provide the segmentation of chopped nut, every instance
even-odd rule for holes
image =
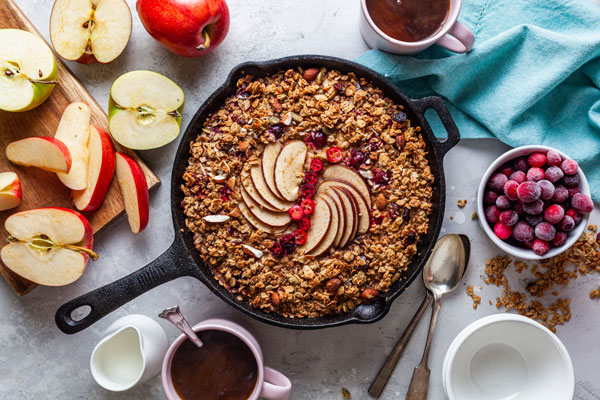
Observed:
[[[292,114],[293,113],[289,112],[282,117],[281,122],[283,124],[287,126],[288,126],[291,124],[292,120]]]
[[[251,246],[243,244],[242,246],[245,253],[260,259],[263,255],[264,253],[261,251]]]
[[[342,394],[344,399],[350,399],[352,398],[351,394],[346,388],[342,388]]]
[[[282,106],[279,101],[276,97],[275,97],[270,100],[270,103],[273,108],[276,112],[281,112],[282,110]]]
[[[271,297],[271,301],[274,306],[277,307],[280,305],[280,297],[278,293],[276,292],[272,292],[270,296]]]
[[[234,190],[236,181],[235,177],[230,177],[227,181],[226,185],[230,190]]]
[[[234,218],[239,218],[241,215],[240,211],[238,207],[234,208],[228,215]]]
[[[397,135],[395,139],[395,144],[398,150],[402,151],[404,149],[406,142],[404,134],[403,133],[398,135]]]
[[[464,199],[463,201],[463,199],[459,199],[457,203],[458,207],[461,207],[462,208],[466,206],[468,201],[469,200]]]
[[[240,143],[239,141],[238,147],[239,151],[244,152],[248,149],[249,146],[249,142],[247,141],[241,141]]]
[[[378,295],[379,297],[379,291],[375,290],[377,289],[370,288],[364,289],[360,296],[362,300],[366,301],[370,301],[374,300]]]
[[[308,82],[314,81],[319,73],[319,70],[316,68],[309,68],[304,71],[303,78]]]
[[[215,182],[221,184],[225,182],[227,178],[227,174],[221,174],[214,176],[213,179]]]
[[[382,193],[380,193],[377,198],[375,202],[376,207],[380,210],[384,210],[385,209],[387,205],[387,201],[385,197]]]
[[[478,215],[477,212],[473,212],[471,218],[473,219],[471,220],[475,220],[478,219]]]
[[[333,278],[329,280],[328,280],[326,284],[325,283],[325,288],[328,292],[333,293],[334,293],[338,290],[341,285],[341,280],[337,278]]]

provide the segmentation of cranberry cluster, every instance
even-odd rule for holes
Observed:
[[[497,237],[514,245],[532,249],[538,255],[543,256],[553,247],[559,247],[565,244],[568,235],[582,220],[582,214],[590,213],[593,209],[593,203],[590,197],[579,192],[580,181],[577,162],[571,159],[564,159],[555,151],[537,152],[527,157],[520,157],[500,167],[491,177],[487,183],[487,189],[484,194],[485,216]]]

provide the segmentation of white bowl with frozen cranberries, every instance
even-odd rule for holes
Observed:
[[[485,173],[479,186],[477,201],[478,217],[484,231],[496,245],[509,254],[524,259],[536,260],[554,257],[571,247],[584,231],[593,207],[588,181],[576,162],[562,152],[547,146],[530,145],[516,148],[504,154],[494,161]]]

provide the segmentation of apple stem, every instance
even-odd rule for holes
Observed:
[[[40,237],[35,237],[30,241],[24,241],[17,238],[13,236],[9,236],[7,239],[8,242],[13,243],[21,243],[26,244],[30,247],[37,250],[47,252],[54,248],[64,248],[69,250],[76,251],[88,254],[94,261],[98,259],[98,254],[92,250],[81,246],[67,244],[63,245],[56,244],[45,235],[41,235]]]
[[[46,81],[40,80],[30,79],[29,78],[30,82],[40,84],[54,84],[54,85],[58,84],[58,81]]]
[[[197,49],[203,51],[207,50],[210,46],[211,39],[206,28],[202,31],[202,32],[205,39],[204,43],[197,46]]]
[[[82,252],[88,254],[94,261],[98,259],[98,254],[96,253],[92,250],[84,247],[72,245],[62,245],[63,248],[76,251]]]

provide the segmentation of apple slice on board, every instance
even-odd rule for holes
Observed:
[[[307,254],[313,251],[324,239],[331,225],[332,211],[326,201],[321,196],[317,196],[315,199],[315,207],[312,215],[310,219],[312,224],[310,228],[307,232],[307,242],[299,248],[301,254]]]
[[[282,148],[277,157],[275,164],[274,176],[275,184],[279,192],[286,201],[295,201],[298,197],[298,190],[303,177],[303,170],[307,152],[307,145],[302,141],[292,141],[285,144]]]
[[[251,178],[249,169],[245,168],[241,171],[240,180],[241,184],[251,198],[262,207],[268,210],[273,211],[284,211],[273,206],[265,200],[256,187],[253,182]]]
[[[116,156],[116,176],[123,199],[130,227],[133,233],[138,233],[146,228],[149,218],[149,199],[148,188],[145,176],[140,166],[130,157],[117,151]]]
[[[86,189],[79,191],[72,191],[74,204],[78,210],[85,211],[93,211],[99,208],[103,201],[110,186],[113,177],[115,166],[115,151],[109,134],[100,128],[91,125],[90,128],[90,135],[88,143],[89,159]]]
[[[288,227],[288,225],[276,228],[271,226],[267,225],[254,216],[250,211],[250,210],[243,201],[238,202],[238,207],[241,213],[251,225],[255,228],[271,234],[281,233],[285,231]]]
[[[278,228],[286,226],[290,223],[291,219],[290,215],[286,212],[275,212],[264,209],[259,204],[255,202],[242,186],[240,190],[242,197],[242,199],[252,214],[259,220],[266,225],[271,227]]]
[[[43,137],[31,137],[12,142],[6,147],[6,157],[13,163],[19,165],[36,167],[50,172],[61,173],[68,173],[72,165],[72,161],[70,152],[66,145],[61,141],[55,138]]]
[[[352,169],[344,165],[336,164],[326,168],[323,173],[323,179],[334,179],[343,180],[349,183],[356,188],[367,205],[369,211],[372,207],[369,188],[361,175]]]
[[[89,152],[87,147],[89,139],[91,110],[87,104],[83,102],[76,102],[70,104],[63,113],[56,132],[55,137],[67,146],[71,155],[71,167],[68,173],[58,173],[57,176],[68,188],[75,190],[82,190],[86,188],[87,184],[87,172],[89,160]]]
[[[306,254],[314,256],[319,256],[325,253],[331,248],[334,241],[337,235],[339,224],[339,216],[337,208],[333,200],[329,194],[325,193],[320,199],[326,203],[329,208],[331,216],[330,225],[325,235],[319,244],[312,250]]]
[[[46,43],[36,35],[26,31],[17,29],[0,29],[0,110],[19,112],[30,110],[38,106],[47,99],[55,88],[57,72],[57,67],[53,53]]]
[[[11,209],[17,207],[21,204],[22,196],[22,191],[19,177],[13,172],[4,172],[0,174],[0,211]]]
[[[263,175],[262,170],[259,166],[253,166],[250,170],[250,176],[254,185],[257,189],[258,193],[262,196],[264,200],[270,204],[279,211],[286,211],[295,203],[281,200],[273,194],[266,184],[265,176]]]
[[[118,57],[124,50],[129,40],[132,29],[132,18],[130,9],[124,0],[56,0],[54,4],[50,18],[50,38],[57,53],[63,58],[70,61],[77,61],[84,64],[88,64],[96,62],[103,63],[109,63]]]
[[[113,83],[110,94],[109,109],[109,129],[112,136],[118,143],[131,149],[144,150],[158,148],[171,142],[179,135],[184,104],[184,91],[171,80],[160,74],[149,71],[132,71],[121,76]]]
[[[93,234],[89,223],[85,217],[75,211],[62,208],[41,208],[15,213],[5,220],[5,227],[9,234],[9,243],[2,248],[0,255],[3,262],[12,271],[26,279],[41,285],[52,286],[61,286],[69,284],[76,280],[83,274],[89,257],[96,259],[97,255],[92,251],[93,243]]]
[[[286,201],[283,197],[279,192],[275,183],[275,176],[274,172],[275,168],[275,163],[280,152],[283,146],[280,142],[274,142],[266,145],[263,151],[261,158],[261,167],[265,182],[267,187],[274,195],[276,197],[283,201]]]

